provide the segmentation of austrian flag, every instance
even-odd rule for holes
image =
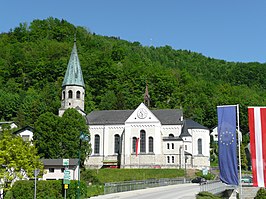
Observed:
[[[250,135],[250,147],[252,164],[253,182],[253,186],[261,187],[265,187],[266,183],[266,129],[266,107],[249,107],[248,110],[249,123]]]

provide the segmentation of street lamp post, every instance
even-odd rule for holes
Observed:
[[[81,147],[82,141],[89,141],[89,136],[83,132],[80,132],[79,140],[79,144],[78,159],[78,179],[77,194],[77,199],[81,198],[80,197],[80,169],[81,163],[79,162],[81,162],[80,158],[81,152]]]

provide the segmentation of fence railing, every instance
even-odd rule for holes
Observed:
[[[223,183],[219,180],[214,180],[216,181],[209,181],[205,183],[200,185],[200,192],[205,191],[209,192],[213,194],[218,194],[224,192],[224,191],[229,189],[233,189],[235,188],[234,186],[230,186]]]
[[[175,178],[171,179],[167,178],[162,178],[164,179],[153,179],[143,180],[129,181],[113,183],[105,183],[104,190],[104,194],[107,194],[120,192],[129,191],[141,189],[156,187],[169,185],[182,184],[188,182],[190,182],[190,180],[182,178]]]
[[[105,183],[104,190],[104,194],[107,194],[121,192],[136,190],[155,187],[156,187],[179,184],[190,183],[191,179],[179,178],[165,178],[161,179],[153,179],[143,180],[129,181],[121,182],[109,183]],[[212,181],[208,181],[205,183],[200,184],[200,192],[205,191],[209,192],[213,194],[218,194],[223,192],[226,190],[236,188],[233,186],[229,186],[223,183],[219,180],[216,180]]]

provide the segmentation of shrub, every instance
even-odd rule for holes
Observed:
[[[46,181],[37,181],[36,194],[37,199],[63,199],[64,197],[64,190],[62,182],[62,180],[48,180]],[[9,198],[18,199],[24,199],[33,198],[34,192],[34,181],[30,180],[25,180],[23,181],[16,181],[12,187],[9,194],[10,196],[6,196],[5,199],[9,197]],[[71,199],[75,199],[76,198],[78,181],[71,181],[68,189],[67,190],[67,198]],[[81,181],[80,188],[80,198],[82,199],[86,197],[87,197],[87,187],[85,183]]]
[[[85,170],[84,169],[81,173],[81,179],[85,181],[87,184],[87,185],[92,184],[100,184],[100,183],[97,177],[96,176],[94,171],[89,169]]]
[[[264,188],[260,188],[257,193],[255,197],[255,199],[266,199],[266,189]]]
[[[205,192],[201,192],[197,194],[196,198],[199,199],[220,199],[220,197],[216,196],[211,193],[204,191]]]
[[[87,197],[97,196],[99,195],[103,195],[104,193],[104,185],[90,185],[89,187],[88,185],[87,193]]]

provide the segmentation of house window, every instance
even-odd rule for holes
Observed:
[[[174,149],[174,143],[172,143],[172,149]]]
[[[174,156],[172,156],[172,163],[174,163]]]
[[[80,91],[77,91],[76,94],[76,98],[79,99],[80,99]]]
[[[169,134],[169,137],[174,137],[174,135],[173,134]]]
[[[64,173],[65,168],[61,168],[61,173]]]
[[[149,137],[149,152],[151,153],[155,152],[153,150],[153,137]]]
[[[115,153],[119,154],[120,142],[120,137],[117,133],[114,137],[114,153]]]
[[[27,141],[25,142],[30,141],[30,136],[28,135],[22,135],[22,137],[23,141]]]
[[[65,91],[63,91],[62,96],[62,100],[66,99],[65,98]]]
[[[167,156],[167,163],[170,163],[170,156]]]
[[[132,149],[133,153],[136,153],[136,148],[137,138],[135,137],[133,137],[132,142]]]
[[[187,145],[185,145],[185,150],[187,150]]]
[[[54,173],[54,168],[49,168],[49,173]]]
[[[171,144],[167,143],[167,149],[170,149],[170,145]]]
[[[202,139],[198,139],[197,143],[198,145],[198,154],[202,154]]]
[[[100,150],[100,136],[99,135],[95,135],[94,144],[94,154],[99,154]]]
[[[73,97],[73,93],[72,90],[69,90],[68,93],[68,98],[72,98]]]
[[[140,133],[140,153],[145,153],[146,151],[146,132],[143,130],[141,130]]]

